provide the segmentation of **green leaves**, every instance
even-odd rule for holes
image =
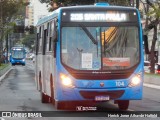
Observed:
[[[153,6],[151,10],[150,8],[150,10],[147,14],[148,16],[156,18],[160,18],[160,6],[156,5],[154,7]]]
[[[120,5],[125,6],[129,5],[129,0],[38,0],[42,3],[47,3],[51,6],[49,10],[50,11],[52,11],[58,8],[58,7],[65,6],[81,5],[91,5],[92,3],[92,5],[97,1],[105,1],[109,3],[109,4],[116,5]]]
[[[22,40],[22,44],[23,44],[27,47],[31,49],[32,49],[32,46],[35,40],[36,36],[36,34],[28,34],[30,35],[26,35]]]
[[[24,2],[24,0],[3,0],[5,1],[1,2],[2,12],[1,10],[2,16],[2,20],[3,18],[2,22],[3,28],[2,27],[3,31],[3,36],[2,34],[0,39],[2,40],[6,33],[11,32],[11,30],[9,31],[7,30],[12,29],[13,31],[13,27],[15,23],[15,20],[18,19],[24,20],[24,17],[22,16],[25,16],[25,8],[27,4],[28,6],[28,2]]]

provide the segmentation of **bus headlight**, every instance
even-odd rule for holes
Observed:
[[[130,81],[129,87],[133,87],[139,85],[141,81],[141,74],[137,74],[139,75],[136,75],[131,78],[131,83]]]
[[[21,60],[24,62],[25,60],[26,59]]]
[[[61,73],[60,75],[61,83],[65,86],[69,87],[73,87],[71,78],[70,78],[66,75]]]

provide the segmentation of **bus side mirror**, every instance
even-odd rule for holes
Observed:
[[[146,54],[150,54],[148,46],[148,36],[147,35],[143,35],[143,39],[145,52]]]

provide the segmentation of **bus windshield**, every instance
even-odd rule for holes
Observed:
[[[23,50],[13,50],[11,54],[12,54],[12,58],[20,59],[24,58],[24,54]]]
[[[138,27],[134,26],[126,26],[98,27],[88,27],[80,25],[79,26],[71,27],[62,27],[61,40],[61,55],[62,63],[69,67],[73,69],[80,70],[121,70],[130,68],[136,65],[139,61],[140,57],[139,44],[139,40]]]

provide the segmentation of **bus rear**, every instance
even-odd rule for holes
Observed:
[[[129,100],[138,100],[142,99],[143,73],[143,61],[142,38],[142,29],[140,24],[140,20],[139,13],[136,9],[132,8],[116,7],[112,7],[108,6],[104,7],[97,6],[87,7],[79,7],[65,8],[61,9],[60,23],[60,27],[59,34],[60,41],[57,42],[57,66],[56,68],[57,72],[57,76],[55,84],[55,99],[58,106],[69,101],[94,101],[101,102],[103,101],[114,100],[116,104],[117,102],[120,109],[126,110],[129,105]]]

